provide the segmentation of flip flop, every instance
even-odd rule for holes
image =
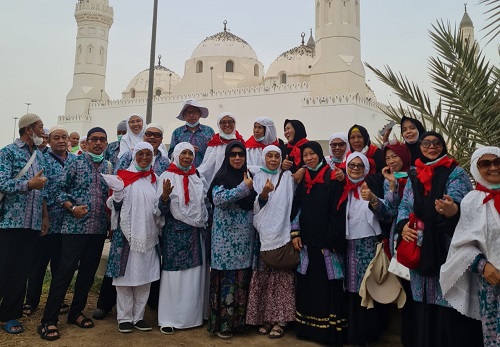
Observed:
[[[69,308],[70,308],[68,304],[64,303],[60,306],[59,313],[59,315],[63,315],[68,313],[69,312]]]
[[[14,319],[6,322],[3,326],[3,328],[7,333],[12,334],[18,334],[24,332],[24,328],[20,322],[18,320]],[[22,328],[18,330],[14,330],[15,327],[19,327]]]
[[[68,321],[69,324],[72,324],[79,327],[80,328],[85,329],[89,329],[94,327],[94,325],[93,321],[89,318],[85,317],[82,313],[75,321]],[[79,321],[81,322],[78,322],[78,318],[81,318],[79,317],[84,317]],[[90,321],[90,325],[85,323],[89,323]]]
[[[271,331],[273,327],[273,324],[269,323],[266,323],[259,327],[257,334],[258,333],[260,335],[268,335]]]
[[[28,317],[32,315],[34,311],[34,309],[32,305],[28,304],[24,304],[22,308],[23,314],[23,316]]]
[[[279,325],[275,325],[272,329],[268,337],[272,339],[282,338],[283,337],[285,332],[283,327]]]

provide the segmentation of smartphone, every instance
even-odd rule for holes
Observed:
[[[394,123],[396,122],[392,120],[380,130],[379,133],[380,136],[384,136],[388,130],[392,129],[396,123]]]

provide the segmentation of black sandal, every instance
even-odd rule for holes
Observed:
[[[83,329],[89,329],[94,327],[94,323],[93,323],[92,319],[86,317],[82,314],[80,314],[76,320],[72,321],[68,321],[69,324],[72,324],[79,327]],[[79,321],[81,322],[78,322],[78,318],[81,318],[79,317],[84,317]],[[86,324],[86,323],[90,323],[91,324]]]
[[[51,323],[44,323],[38,327],[37,331],[41,338],[42,339],[48,341],[54,341],[60,338],[59,331],[56,325],[57,324]],[[56,328],[49,328],[47,327],[52,326],[56,326]],[[54,333],[58,334],[56,335],[49,336],[49,334],[52,334]]]
[[[23,316],[27,317],[31,316],[34,312],[34,309],[32,305],[28,304],[25,304],[22,306]]]
[[[59,315],[63,315],[68,313],[69,311],[69,307],[70,309],[69,305],[63,302],[60,307],[59,311]]]

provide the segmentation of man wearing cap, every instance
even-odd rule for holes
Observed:
[[[36,310],[39,304],[43,286],[43,282],[47,266],[50,261],[50,265],[52,276],[56,273],[59,263],[61,251],[61,230],[63,217],[65,212],[60,204],[58,204],[55,198],[61,193],[60,187],[64,176],[64,167],[77,157],[68,151],[68,145],[69,138],[68,131],[64,126],[58,125],[47,131],[49,139],[48,139],[50,146],[45,154],[46,167],[44,172],[48,180],[46,187],[47,205],[50,227],[47,235],[38,238],[35,250],[35,260],[29,276],[25,302],[23,306],[23,314],[28,317]],[[69,308],[68,305],[61,303],[60,313],[67,313]]]
[[[174,130],[172,134],[168,155],[171,156],[176,145],[181,142],[188,142],[192,144],[196,153],[193,165],[197,168],[202,163],[207,147],[208,143],[214,134],[214,130],[208,126],[200,124],[200,118],[207,118],[209,113],[207,108],[203,107],[194,99],[186,99],[179,114],[176,118],[185,121],[186,124]]]
[[[37,146],[40,151],[44,154],[46,153],[49,148],[48,146],[49,130],[48,128],[44,127],[43,130],[44,132],[42,136],[43,142],[38,146]]]
[[[108,218],[105,205],[108,195],[108,187],[100,174],[110,174],[112,170],[111,162],[104,160],[103,153],[107,145],[107,135],[104,129],[96,127],[89,130],[87,135],[88,147],[88,152],[82,154],[66,165],[61,183],[61,192],[56,198],[56,202],[64,209],[61,233],[61,254],[59,266],[51,282],[50,290],[41,324],[38,330],[42,339],[53,340],[60,338],[57,326],[59,309],[75,272],[78,267],[78,272],[73,299],[68,314],[68,323],[73,324],[81,328],[92,328],[94,324],[91,319],[85,317],[82,312],[85,308],[89,291],[93,283],[95,274],[98,268],[108,228]]]
[[[120,142],[122,138],[127,132],[127,122],[126,120],[122,120],[117,126],[117,136],[118,140],[113,142],[109,143],[104,153],[104,158],[112,163],[114,167],[117,163],[118,159],[118,155],[120,151]]]
[[[47,233],[49,225],[44,188],[48,178],[43,177],[45,162],[43,155],[36,147],[42,143],[43,127],[43,121],[35,114],[26,114],[19,119],[19,138],[0,150],[0,191],[4,196],[0,203],[0,322],[5,323],[3,327],[6,332],[13,334],[21,333],[25,330],[17,320],[22,316],[22,308],[26,287],[27,278],[33,264],[35,244],[38,237]]]

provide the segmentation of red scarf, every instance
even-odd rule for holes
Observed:
[[[180,169],[173,163],[171,163],[169,167],[168,167],[166,171],[168,172],[172,172],[172,173],[184,176],[183,179],[183,187],[184,191],[185,205],[188,205],[190,199],[188,187],[189,181],[189,176],[195,174],[196,170],[194,166],[190,166],[192,167],[187,171],[184,171]]]
[[[476,190],[484,192],[489,193],[485,198],[483,201],[483,204],[487,203],[489,200],[494,199],[494,205],[498,213],[499,212],[500,214],[500,190],[492,190],[485,187],[478,183],[476,185]]]
[[[314,179],[311,179],[309,172],[310,171],[306,169],[305,174],[305,182],[306,194],[309,194],[313,186],[318,183],[324,183],[324,175],[325,171],[330,167],[328,165],[324,165],[324,166],[318,173]]]
[[[423,184],[424,188],[424,195],[428,194],[432,187],[432,181],[434,173],[435,168],[442,166],[444,166],[449,169],[453,163],[457,164],[456,160],[449,158],[446,154],[438,161],[432,164],[428,165],[424,164],[420,159],[416,159],[415,163],[417,175],[417,179]]]
[[[350,179],[348,175],[345,180],[346,180],[346,185],[345,183],[344,189],[338,204],[337,206],[337,210],[339,209],[341,205],[348,197],[349,192],[352,191],[355,198],[359,200],[360,198],[358,190],[358,187],[362,185],[364,181],[364,180],[361,181],[357,183],[353,183]]]
[[[155,183],[156,181],[156,176],[151,167],[150,170],[145,171],[133,172],[126,170],[118,170],[117,173],[118,177],[122,179],[124,183],[124,187],[125,187],[133,183],[141,178],[144,178],[150,175],[151,175],[151,183]]]
[[[293,157],[294,162],[297,166],[300,164],[301,160],[301,152],[300,147],[304,144],[309,141],[307,138],[303,138],[295,143],[294,145],[290,144],[287,144],[287,148],[290,149],[289,156]]]
[[[408,177],[402,177],[404,178],[399,178],[397,179],[398,185],[398,194],[401,200],[402,200],[404,191],[404,189],[407,183]]]
[[[247,149],[254,148],[259,148],[263,149],[268,145],[263,144],[262,142],[258,142],[253,135],[245,142],[245,146]],[[272,143],[272,145],[279,146],[279,145],[278,141],[276,141]]]
[[[225,144],[228,144],[229,142],[237,140],[243,143],[245,143],[244,139],[243,138],[239,133],[237,130],[235,133],[236,139],[227,140],[222,138],[219,133],[214,135],[208,143],[207,146],[209,147],[213,147]]]

